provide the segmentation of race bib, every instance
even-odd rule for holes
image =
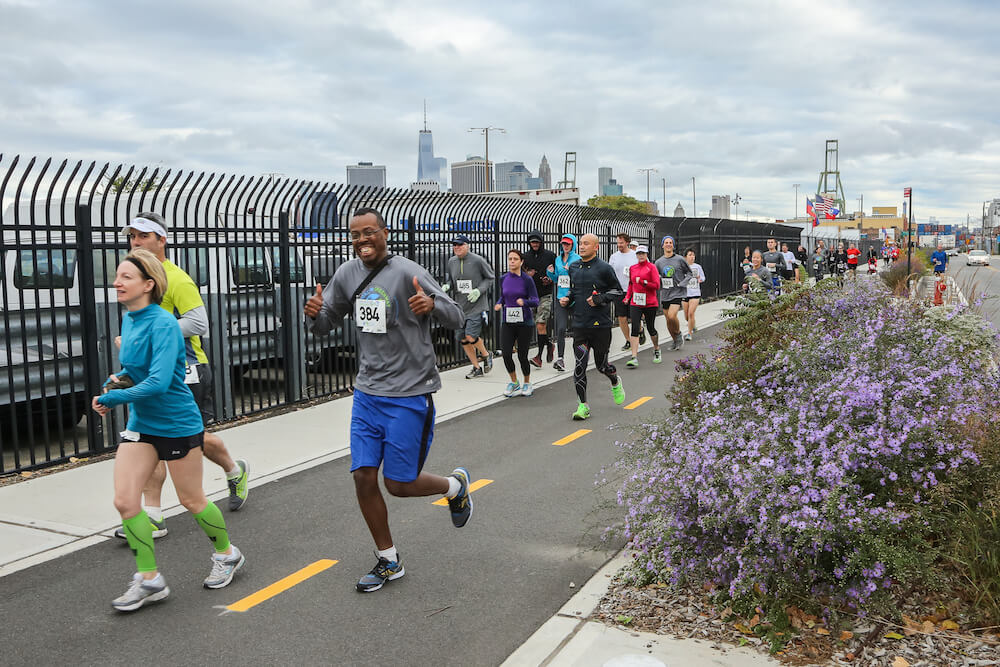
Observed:
[[[386,334],[386,316],[385,301],[379,300],[357,299],[355,306],[355,318],[358,325],[363,333],[382,334]]]
[[[511,323],[522,323],[524,320],[522,307],[508,307],[506,310],[506,322]]]
[[[627,266],[623,268],[623,274],[627,277],[631,276],[630,275],[630,266]]]
[[[471,292],[473,288],[471,280],[457,280],[457,288],[459,292],[463,294],[467,294]]]
[[[570,279],[569,275],[559,275],[557,285],[559,286],[557,287],[566,289],[570,288]]]
[[[687,286],[690,288],[697,288],[699,284],[698,281],[697,277],[692,276],[689,280]]]
[[[188,364],[185,370],[185,374],[184,383],[189,385],[198,384],[200,381],[200,377],[197,371],[197,367],[194,365]]]
[[[635,292],[632,297],[633,299],[633,305],[640,306],[646,306],[646,294],[643,292]]]
[[[767,268],[772,271],[776,268],[776,263],[774,262],[770,262],[766,264]]]

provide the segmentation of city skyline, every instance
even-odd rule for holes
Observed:
[[[208,6],[187,0],[156,7],[155,22],[143,2],[111,7],[92,0],[61,4],[56,12],[42,0],[0,0],[0,32],[7,46],[0,86],[0,147],[2,154],[106,161],[239,174],[276,173],[339,182],[345,165],[373,157],[388,167],[388,187],[407,187],[419,175],[412,134],[423,126],[422,100],[433,110],[434,150],[441,156],[483,155],[482,137],[467,133],[467,128],[494,124],[508,130],[489,139],[491,162],[522,160],[533,167],[538,155],[550,156],[552,181],[562,180],[564,152],[577,151],[581,198],[597,194],[593,176],[599,166],[613,165],[626,193],[646,193],[638,168],[655,168],[667,182],[667,201],[691,206],[690,179],[696,177],[699,192],[741,193],[741,207],[760,219],[791,218],[795,208],[794,183],[799,183],[799,213],[822,170],[824,140],[838,139],[847,208],[901,205],[903,187],[913,187],[916,216],[962,224],[1000,194],[1000,125],[998,118],[1000,57],[985,27],[1000,20],[1000,5],[966,0],[944,6],[930,2],[833,2],[819,8],[787,0],[651,5],[627,1],[610,14],[603,3],[516,4],[507,13],[430,1],[414,6],[388,1],[319,3],[298,0],[296,11],[224,0]],[[665,33],[672,39],[637,58],[626,42],[659,39]],[[121,38],[139,27],[155,49],[137,49]],[[709,197],[698,197],[698,215],[709,213]],[[490,52],[506,54],[494,62],[481,56]],[[162,53],[170,53],[170,67],[162,67]]]

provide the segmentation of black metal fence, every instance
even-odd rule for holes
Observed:
[[[167,256],[195,279],[209,314],[210,334],[202,342],[214,371],[216,415],[224,421],[350,390],[356,369],[354,329],[346,326],[321,339],[306,333],[300,308],[318,284],[326,284],[338,266],[353,255],[345,224],[351,211],[363,206],[380,209],[390,226],[390,251],[412,258],[442,281],[455,233],[470,236],[472,251],[486,257],[501,276],[509,247],[526,248],[528,232],[537,229],[554,252],[563,233],[596,233],[605,259],[615,249],[615,235],[625,232],[653,248],[666,233],[676,236],[680,247],[694,246],[709,279],[703,287],[706,299],[738,290],[738,259],[746,242],[760,248],[768,234],[797,243],[799,229],[726,220],[666,218],[549,202],[348,186],[288,178],[254,177],[82,163],[9,159],[0,154],[0,308],[6,344],[0,359],[0,473],[22,471],[112,449],[125,420],[121,407],[103,420],[89,410],[90,400],[109,373],[118,369],[114,339],[119,333],[121,315],[112,283],[118,262],[129,249],[121,228],[141,211],[157,211],[169,221]],[[439,366],[447,368],[467,363],[452,331],[435,330]],[[484,334],[494,350],[495,329]]]

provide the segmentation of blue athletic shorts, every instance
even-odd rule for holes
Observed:
[[[435,410],[431,394],[409,397],[384,397],[369,395],[355,388],[353,402],[351,424],[351,471],[364,467],[383,467],[383,477],[400,482],[410,482],[415,480],[421,471],[429,450],[433,437]]]

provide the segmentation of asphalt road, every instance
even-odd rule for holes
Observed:
[[[426,469],[444,474],[464,464],[475,479],[494,480],[474,493],[475,513],[466,528],[454,529],[446,508],[431,505],[434,498],[388,499],[394,538],[406,568],[406,576],[369,595],[354,591],[355,580],[373,566],[372,543],[356,505],[346,458],[253,489],[244,511],[226,515],[233,540],[249,558],[246,568],[228,588],[211,592],[200,585],[210,568],[208,543],[189,515],[169,518],[170,535],[156,542],[158,561],[172,590],[170,599],[128,615],[112,611],[109,601],[122,592],[135,566],[124,543],[105,543],[0,579],[0,662],[6,665],[151,663],[492,665],[500,663],[573,595],[600,567],[622,544],[601,539],[606,527],[619,519],[621,511],[614,503],[616,484],[597,484],[616,459],[615,441],[629,438],[628,425],[663,416],[668,405],[664,395],[674,376],[673,360],[708,346],[697,341],[678,353],[666,352],[663,365],[651,364],[651,350],[642,353],[637,371],[617,364],[626,386],[626,406],[645,395],[653,398],[631,411],[614,406],[606,378],[590,371],[592,419],[582,423],[568,418],[576,404],[571,379],[541,388],[530,398],[516,398],[438,425]],[[222,609],[324,558],[338,563],[242,613]],[[552,444],[580,429],[592,431],[560,447]],[[110,488],[93,491],[110,496]]]
[[[981,306],[982,313],[996,325],[1000,325],[1000,258],[995,256],[991,258],[991,265],[987,267],[979,266],[966,266],[966,254],[950,257],[947,273],[952,276],[969,301],[975,301],[976,295],[986,293],[988,297]]]

